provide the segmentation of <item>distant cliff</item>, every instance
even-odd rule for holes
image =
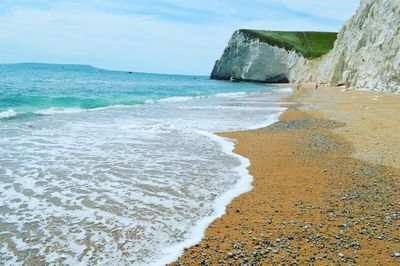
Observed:
[[[276,32],[241,30],[234,33],[220,60],[216,62],[210,78],[217,79],[229,79],[264,82],[282,82],[313,81],[328,85],[344,85],[348,87],[378,91],[400,92],[400,0],[361,0],[361,4],[355,15],[347,22],[339,33],[335,45],[332,33],[310,33]]]
[[[248,81],[269,82],[287,82],[296,79],[302,71],[301,67],[306,64],[306,59],[315,59],[328,52],[332,49],[337,33],[315,32],[290,32],[268,31],[244,30],[239,30],[234,33],[220,60],[217,61],[211,74],[211,78],[227,80],[231,79]]]

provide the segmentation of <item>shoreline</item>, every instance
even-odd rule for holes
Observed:
[[[251,163],[249,170],[254,179],[253,190],[236,198],[227,206],[226,214],[210,224],[202,241],[189,249],[172,265],[229,264],[313,263],[320,264],[344,263],[393,264],[400,262],[396,255],[400,250],[400,209],[397,200],[400,196],[400,165],[396,157],[389,158],[399,152],[395,145],[397,139],[393,133],[400,126],[393,113],[400,105],[397,96],[355,91],[344,92],[339,88],[321,88],[316,92],[307,84],[288,98],[297,104],[282,105],[290,108],[285,111],[278,122],[266,128],[239,132],[222,133],[218,135],[238,140],[234,152],[249,159]],[[363,111],[382,109],[378,102],[389,103],[379,115],[384,126],[383,132],[373,124],[375,117],[369,119]],[[354,142],[354,136],[362,138],[359,132],[366,129],[373,136],[381,136],[380,145],[367,138]],[[349,126],[349,123],[366,124],[362,128]],[[335,105],[350,99],[355,101]],[[382,151],[383,146],[390,147]]]
[[[199,132],[199,134],[206,136],[219,144],[224,153],[232,157],[236,158],[240,161],[240,165],[235,168],[235,170],[241,177],[235,185],[215,200],[213,204],[213,211],[212,215],[205,217],[197,222],[197,224],[192,228],[191,237],[180,243],[162,251],[165,255],[153,265],[165,265],[175,261],[182,255],[182,251],[195,245],[201,241],[204,236],[205,232],[210,224],[224,215],[227,207],[233,200],[241,195],[250,191],[253,189],[252,183],[254,177],[250,175],[248,168],[250,165],[250,161],[246,158],[234,152],[236,144],[233,139],[226,138],[218,135],[219,134],[208,132]]]
[[[199,220],[190,233],[191,236],[183,242],[165,249],[161,252],[164,254],[154,265],[165,265],[170,264],[177,260],[182,255],[183,251],[199,243],[203,238],[208,227],[214,222],[226,214],[226,210],[233,200],[242,195],[249,192],[253,189],[253,185],[254,177],[249,173],[250,162],[247,158],[235,152],[237,143],[235,139],[222,135],[223,133],[219,132],[197,131],[200,135],[203,135],[213,140],[220,145],[223,152],[232,157],[237,158],[240,163],[234,170],[241,177],[234,186],[219,197],[214,201],[213,206],[214,211],[211,215]],[[282,107],[282,111],[278,114],[270,114],[267,120],[261,124],[256,124],[240,131],[258,130],[257,129],[267,127],[279,121],[279,117],[288,109]],[[275,101],[278,103],[288,97],[281,97]],[[290,88],[286,87],[287,90],[294,91]]]

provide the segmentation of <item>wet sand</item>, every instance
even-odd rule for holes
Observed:
[[[354,264],[361,265],[398,265],[400,261],[400,135],[399,96],[345,90],[340,88],[321,88],[316,92],[311,84],[305,86],[288,100],[293,104],[285,104],[289,109],[281,116],[280,121],[266,128],[251,131],[224,133],[219,135],[238,140],[235,152],[251,160],[249,171],[254,177],[253,190],[235,199],[227,208],[226,215],[211,223],[202,242],[186,251],[174,265],[268,265],[272,264],[295,265],[313,264],[318,265]]]

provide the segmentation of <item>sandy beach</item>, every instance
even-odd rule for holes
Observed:
[[[237,140],[235,152],[249,159],[251,163],[249,170],[254,179],[252,191],[237,198],[227,207],[226,215],[213,222],[209,227],[202,242],[186,251],[174,265],[268,265],[272,264],[293,265],[313,264],[318,265],[350,264],[367,265],[396,265],[400,263],[400,152],[399,115],[400,99],[398,95],[356,91],[347,91],[343,88],[320,88],[317,92],[311,84],[307,84],[282,104],[288,108],[278,122],[266,128],[250,131],[223,133],[219,135]],[[296,88],[292,83],[287,85]]]

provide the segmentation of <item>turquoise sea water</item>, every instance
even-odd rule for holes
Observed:
[[[284,109],[277,105],[276,100],[290,95],[290,90],[255,84],[214,81],[204,77],[144,74],[101,70],[85,66],[72,66],[24,64],[20,65],[0,65],[0,261],[2,265],[163,265],[177,258],[182,250],[200,240],[207,225],[223,213],[230,200],[251,188],[251,176],[247,173],[248,161],[232,152],[234,145],[233,141],[219,137],[213,132],[258,128],[275,122]]]
[[[173,97],[189,97],[206,96],[218,93],[245,91],[249,92],[259,90],[259,86],[244,84],[235,84],[212,81],[204,76],[190,76],[168,75],[149,74],[102,70],[89,66],[71,65],[21,64],[13,65],[0,65],[0,117],[6,118],[38,114],[54,111],[85,109],[101,108],[116,105],[136,105]]]

